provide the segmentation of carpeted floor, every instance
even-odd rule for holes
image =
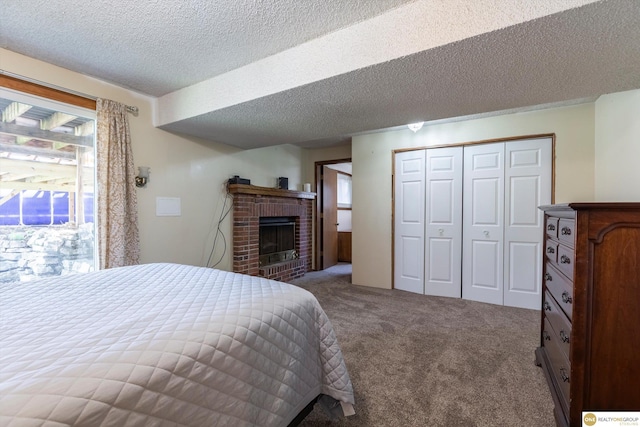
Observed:
[[[401,291],[370,288],[351,284],[351,264],[340,264],[327,270],[310,273],[292,282],[314,294],[332,321],[354,386],[356,401],[356,416],[332,421],[318,404],[301,425],[306,427],[319,426],[466,426],[532,426],[539,427],[554,426],[553,404],[542,370],[534,364],[534,351],[538,344],[540,315],[538,311],[499,306],[458,299],[424,296]]]

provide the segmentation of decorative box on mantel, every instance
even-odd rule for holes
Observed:
[[[228,184],[228,190],[233,196],[233,271],[254,276],[259,276],[285,282],[302,276],[311,269],[312,249],[312,223],[313,201],[317,197],[315,193],[238,184]]]

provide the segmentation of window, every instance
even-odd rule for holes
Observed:
[[[0,88],[0,266],[0,282],[22,281],[40,277],[91,271],[95,269],[96,260],[94,219],[95,171],[95,110],[86,109],[8,89]]]
[[[350,209],[352,205],[352,180],[351,176],[343,173],[338,172],[337,177],[337,208],[346,208]]]

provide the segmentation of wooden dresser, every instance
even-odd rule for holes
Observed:
[[[543,282],[540,347],[536,350],[536,361],[543,369],[555,403],[555,418],[559,426],[582,426],[582,411],[627,410],[640,410],[640,203],[569,203],[571,204],[543,206],[546,232],[544,250],[546,259],[543,275]]]

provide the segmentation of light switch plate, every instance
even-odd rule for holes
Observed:
[[[181,216],[181,199],[178,197],[156,197],[156,216]]]

